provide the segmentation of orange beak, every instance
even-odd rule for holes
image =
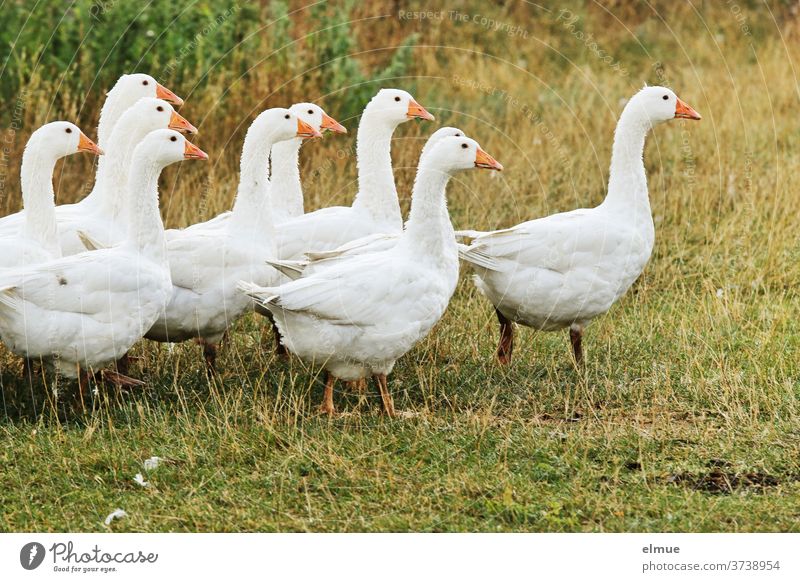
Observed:
[[[407,117],[412,118],[418,118],[427,120],[432,121],[436,118],[418,103],[412,99],[409,103],[407,113]]]
[[[485,151],[478,147],[475,160],[475,167],[485,169],[501,171],[503,170],[503,166]]]
[[[329,130],[336,133],[347,133],[347,129],[343,126],[337,121],[325,113],[323,111],[323,118],[321,126],[321,130]]]
[[[96,155],[103,155],[104,153],[97,145],[84,134],[81,131],[79,138],[78,151],[92,153]]]
[[[322,134],[318,131],[305,122],[298,118],[297,127],[297,137],[300,137],[304,139],[322,137]]]
[[[184,157],[185,159],[189,159],[208,160],[208,155],[203,151],[199,148],[190,142],[191,141],[185,140]]]
[[[156,97],[174,105],[179,106],[183,105],[184,101],[174,93],[170,90],[158,83],[156,85]]]
[[[690,106],[684,102],[679,98],[677,97],[675,114],[675,118],[682,118],[694,120],[701,120],[701,115]]]
[[[188,134],[197,134],[198,132],[197,128],[190,123],[178,113],[173,111],[171,115],[170,122],[167,128]]]

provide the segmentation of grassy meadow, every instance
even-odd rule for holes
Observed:
[[[139,343],[131,373],[148,384],[133,392],[100,391],[83,412],[69,404],[75,385],[48,375],[26,382],[19,359],[0,351],[0,531],[800,531],[800,297],[800,133],[797,128],[800,15],[790,2],[567,2],[562,5],[467,1],[453,9],[385,0],[370,3],[194,2],[178,7],[160,0],[145,5],[109,1],[39,4],[0,0],[11,25],[1,32],[0,107],[0,212],[19,209],[19,161],[26,139],[43,122],[68,118],[93,137],[104,92],[122,72],[146,71],[187,100],[180,113],[201,129],[195,142],[211,155],[209,164],[180,163],[164,171],[161,191],[163,218],[169,228],[208,219],[232,205],[243,133],[258,111],[303,100],[317,102],[351,131],[303,146],[302,168],[307,210],[351,201],[355,190],[355,136],[360,110],[379,86],[407,89],[437,117],[434,123],[406,123],[395,132],[392,160],[405,211],[422,140],[441,125],[457,125],[506,166],[504,173],[466,172],[454,179],[447,194],[455,228],[499,229],[535,217],[599,203],[605,194],[614,125],[626,99],[646,83],[667,85],[703,115],[702,122],[674,121],[658,126],[648,139],[645,161],[656,228],[656,248],[646,271],[624,298],[585,333],[586,371],[573,366],[567,332],[544,334],[519,327],[514,362],[506,369],[494,363],[497,329],[493,308],[472,286],[467,266],[449,309],[434,331],[399,363],[389,381],[398,408],[419,414],[395,421],[381,415],[376,386],[364,398],[340,385],[334,398],[341,415],[330,419],[315,414],[323,393],[320,370],[274,356],[271,331],[254,315],[238,321],[220,352],[218,377],[207,378],[198,345]],[[58,202],[73,202],[91,189],[92,159],[74,155],[59,165],[55,182]],[[119,506],[129,515],[105,527],[102,519]],[[156,454],[168,462],[144,472],[141,461]],[[149,488],[132,481],[142,472]]]

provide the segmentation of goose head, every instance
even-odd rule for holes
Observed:
[[[466,136],[464,132],[458,128],[446,126],[438,129],[428,138],[421,152],[420,158],[424,157],[427,153],[431,151],[435,145],[439,143],[444,137],[461,137]]]
[[[465,136],[449,136],[441,139],[431,150],[427,162],[437,169],[448,174],[452,174],[464,170],[475,168],[496,170],[501,171],[504,167],[481,148],[476,141]]]
[[[130,103],[135,103],[138,99],[150,97],[154,98],[158,98],[177,106],[183,105],[183,100],[170,90],[157,82],[151,75],[140,73],[122,75],[112,89],[111,92],[124,94],[127,99]]]
[[[321,137],[320,131],[305,121],[298,115],[289,109],[281,108],[272,108],[261,113],[254,122],[252,128],[262,135],[268,135],[276,142],[285,141],[294,138],[308,139],[312,138]]]
[[[365,114],[374,115],[386,120],[390,124],[395,126],[411,119],[435,120],[435,118],[407,92],[399,89],[381,89],[372,99],[365,110]]]
[[[37,129],[31,136],[28,147],[34,146],[38,153],[57,159],[79,152],[86,152],[98,155],[103,154],[102,150],[75,125],[65,121],[55,121],[47,124]]]
[[[147,134],[137,147],[137,154],[143,156],[158,167],[163,167],[184,160],[208,160],[208,155],[192,143],[184,136],[175,130],[167,129],[158,129]]]
[[[672,119],[679,118],[695,120],[701,120],[700,114],[682,100],[670,89],[658,86],[645,87],[632,97],[624,109],[631,112],[652,126]]]
[[[197,128],[176,112],[170,104],[164,100],[156,98],[144,98],[139,100],[123,114],[120,125],[122,127],[135,120],[136,126],[136,133],[142,136],[151,131],[158,129],[166,128],[188,134],[197,134]]]
[[[291,106],[289,110],[317,131],[322,132],[326,130],[336,133],[347,133],[347,129],[337,121],[328,115],[322,108],[315,104],[311,103],[298,103]]]

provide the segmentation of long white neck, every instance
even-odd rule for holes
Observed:
[[[436,169],[430,161],[422,159],[413,186],[411,206],[401,242],[424,261],[430,259],[437,262],[447,259],[455,248],[455,238],[446,203],[446,187],[451,177],[449,173]]]
[[[402,218],[392,170],[391,151],[391,138],[396,126],[382,119],[376,114],[367,109],[362,116],[357,135],[358,192],[353,203],[354,208],[363,209],[376,221],[388,223],[399,230],[402,226]]]
[[[58,236],[55,209],[55,196],[52,180],[57,157],[43,154],[39,149],[39,140],[31,140],[27,145],[23,154],[21,169],[21,184],[24,209],[24,223],[22,229],[23,236],[35,241],[55,257],[62,256]]]
[[[163,222],[159,210],[159,204],[158,181],[164,165],[151,159],[148,150],[141,150],[134,156],[128,185],[129,191],[135,194],[128,198],[128,212],[129,216],[128,233],[128,239],[138,250],[141,255],[166,266],[167,262]]]
[[[304,201],[299,166],[299,156],[300,148],[303,142],[303,138],[294,138],[289,140],[274,144],[270,154],[272,169],[270,180],[270,194],[272,202],[273,220],[278,223],[303,214],[304,210]]]
[[[101,111],[97,130],[98,142],[98,146],[105,151],[110,151],[109,145],[112,132],[117,123],[129,104],[124,102],[122,88],[114,86],[108,93]]]
[[[607,196],[602,206],[612,212],[625,215],[640,225],[652,225],[652,219],[643,156],[646,137],[651,128],[650,122],[642,118],[637,110],[629,107],[624,110],[615,131]]]
[[[95,183],[92,190],[81,203],[89,206],[110,222],[118,221],[127,205],[128,180],[131,161],[133,151],[143,135],[136,129],[137,119],[126,116],[116,124],[109,140],[105,155],[100,156]]]
[[[231,218],[228,224],[228,232],[233,236],[246,239],[266,252],[270,252],[275,243],[273,218],[271,208],[269,170],[269,153],[276,140],[273,131],[264,130],[257,119],[249,128],[243,145],[240,168],[240,180]]]

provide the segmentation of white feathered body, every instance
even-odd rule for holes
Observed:
[[[218,341],[230,325],[247,310],[252,308],[253,301],[236,290],[237,282],[242,279],[256,282],[260,285],[269,285],[277,283],[278,273],[264,261],[273,256],[269,246],[259,242],[233,236],[224,230],[212,228],[205,232],[198,228],[181,231],[167,231],[167,254],[169,260],[173,286],[170,298],[165,310],[145,336],[152,340],[178,342],[193,338],[202,338],[212,342]]]
[[[23,234],[11,235],[0,234],[0,273],[5,268],[21,267],[38,264],[54,258],[53,253],[46,251],[39,242],[26,237]]]
[[[143,256],[127,245],[79,254],[30,267],[0,273],[0,338],[9,349],[28,358],[43,358],[50,361],[65,374],[73,377],[77,375],[78,365],[88,369],[97,369],[120,358],[141,338],[154,322],[169,296],[171,284],[168,270]]]
[[[462,256],[474,265],[476,285],[506,318],[540,330],[549,331],[561,329],[575,324],[585,326],[589,321],[606,312],[627,291],[643,270],[651,255],[654,241],[653,220],[626,223],[616,214],[601,206],[593,209],[581,209],[523,223],[512,228],[485,234],[476,238]]]
[[[280,296],[275,304],[267,304],[281,333],[284,343],[290,351],[306,361],[323,365],[342,380],[354,380],[378,373],[389,374],[397,360],[428,334],[443,314],[455,289],[458,277],[457,251],[454,243],[437,262],[428,262],[403,252],[401,245],[388,252],[362,255],[308,279],[300,279],[280,287]],[[266,297],[278,289],[262,291],[262,297]]]
[[[302,215],[280,224],[276,225],[276,248],[279,259],[300,259],[307,251],[330,251],[363,237],[390,232],[401,233],[402,222],[377,220],[361,207],[331,207]]]

